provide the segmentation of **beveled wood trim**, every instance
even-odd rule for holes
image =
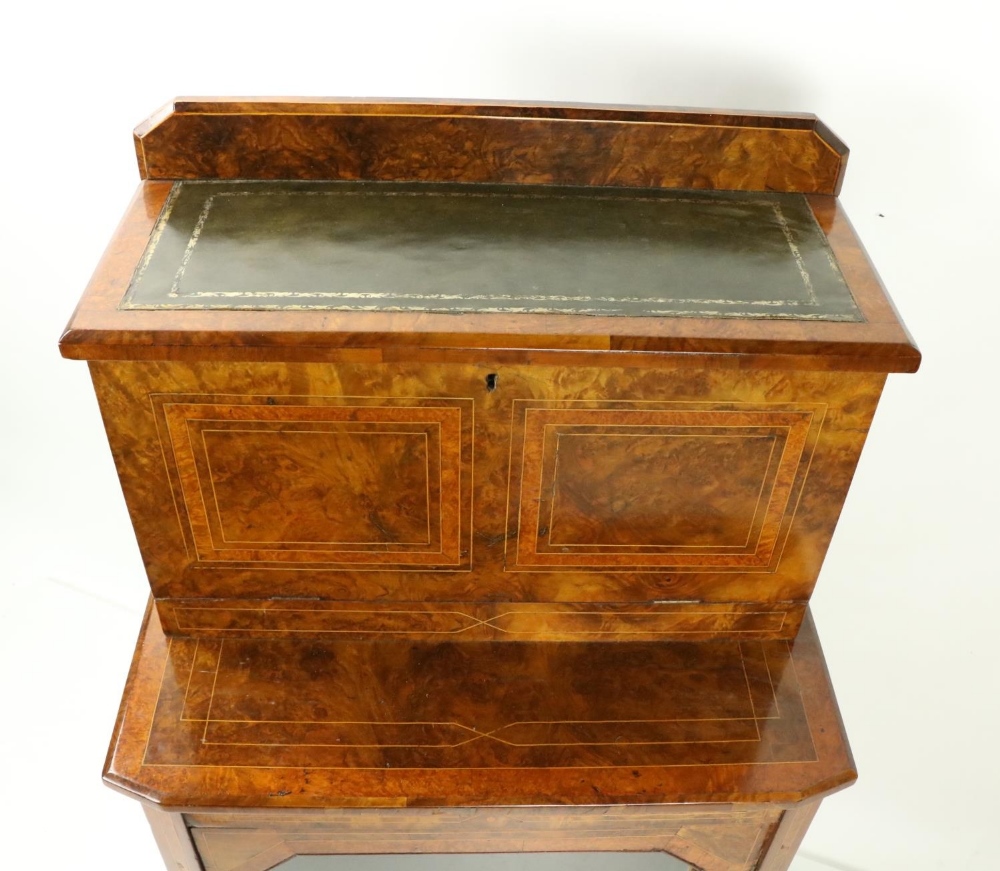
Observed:
[[[897,326],[910,344],[918,365],[920,355],[890,296],[838,199],[825,196],[809,196],[807,198],[817,222],[825,233],[844,277],[848,284],[855,299],[869,324],[892,324]]]
[[[273,637],[277,636],[366,639],[405,638],[422,641],[442,640],[459,641],[600,641],[607,642],[671,640],[697,641],[724,638],[768,639],[795,638],[805,611],[804,603],[611,603],[519,602],[497,603],[469,602],[348,602],[282,599],[205,599],[160,599],[155,604],[166,634],[200,638]]]
[[[812,115],[736,112],[642,107],[440,101],[362,101],[339,98],[235,99],[177,99],[138,126],[134,135],[141,176],[150,179],[240,178],[249,179],[356,179],[499,182],[776,191],[837,194],[848,155],[845,145]]]
[[[164,106],[139,125],[137,130],[145,132],[173,111],[180,112],[242,115],[254,112],[296,114],[364,114],[377,115],[405,113],[425,115],[470,115],[487,114],[503,117],[550,118],[595,118],[614,121],[624,115],[639,120],[668,120],[680,123],[713,123],[731,126],[770,126],[786,129],[811,129],[818,126],[824,128],[823,137],[838,154],[847,154],[847,147],[812,113],[681,107],[666,107],[643,104],[594,104],[577,101],[558,102],[554,101],[485,100],[407,98],[353,98],[314,96],[255,97],[251,96],[180,96]]]

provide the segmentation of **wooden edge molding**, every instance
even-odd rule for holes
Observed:
[[[700,124],[711,123],[737,127],[767,127],[808,130],[815,129],[833,150],[842,155],[848,155],[847,146],[812,113],[804,113],[656,106],[640,104],[595,104],[583,102],[401,98],[287,97],[179,97],[159,109],[137,126],[136,135],[141,136],[172,114],[197,114],[242,115],[250,112],[280,114],[356,114],[379,115],[404,113],[414,115],[490,115],[500,117],[595,119],[614,121],[624,118],[636,121]]]
[[[157,599],[155,604],[163,631],[169,636],[208,638],[281,637],[368,640],[409,638],[415,641],[581,641],[596,642],[659,641],[696,641],[720,638],[769,639],[794,639],[805,614],[805,603],[604,603],[520,602],[498,603],[464,602],[413,603],[343,602],[306,599],[205,599]]]
[[[847,146],[813,115],[627,106],[470,101],[365,101],[340,98],[178,98],[135,128],[134,137],[140,173],[144,179],[353,179],[597,185],[718,190],[757,190],[835,194],[840,190],[848,153]]]

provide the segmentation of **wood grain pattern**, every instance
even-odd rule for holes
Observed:
[[[792,191],[837,194],[848,151],[814,116],[734,115],[695,111],[576,106],[529,107],[505,105],[402,103],[377,104],[343,101],[178,101],[157,113],[134,132],[141,176],[151,179],[241,178],[246,179],[360,179],[638,186],[645,187]]]
[[[92,363],[92,372],[114,455],[154,593],[159,598],[273,598],[277,589],[283,597],[352,601],[441,602],[629,602],[804,603],[812,591],[880,393],[883,376],[851,373],[739,371],[722,368],[637,369],[492,365],[358,364]],[[211,418],[256,419],[268,431],[303,428],[301,419],[341,415],[364,405],[371,416],[409,405],[433,417],[463,409],[461,447],[443,449],[443,469],[460,457],[455,477],[463,482],[459,490],[441,490],[462,503],[457,522],[464,530],[447,559],[431,556],[438,544],[400,546],[376,542],[358,546],[352,556],[330,544],[225,550],[204,547],[222,536],[209,484],[198,484],[210,460],[189,447],[189,436]],[[652,465],[634,457],[622,468],[637,487],[644,474],[672,495],[649,495],[644,501],[663,510],[683,509],[690,544],[664,539],[656,524],[616,533],[631,545],[538,545],[541,523],[533,497],[555,467],[545,465],[546,441],[521,425],[526,410],[542,415],[541,420],[587,421],[619,435],[638,419],[656,435],[684,434],[688,461],[696,424],[736,424],[735,433],[768,442],[769,462],[758,451],[744,457],[743,481],[724,483],[709,471],[723,456],[717,440],[700,467],[709,478],[689,475],[664,446],[675,444],[671,438],[652,439]],[[275,509],[276,524],[319,524],[338,490],[313,482],[296,490],[296,508]],[[257,501],[272,511],[274,475],[228,480],[228,513]],[[596,501],[589,509],[591,521],[555,504],[564,524],[606,523],[615,504]],[[601,476],[581,464],[559,472],[559,479],[601,490]],[[738,528],[751,542],[734,550],[712,530]],[[358,484],[343,504],[378,499]],[[164,420],[166,407],[178,408],[174,430]],[[487,387],[486,374],[498,374],[495,390]],[[708,554],[701,536],[714,537]],[[530,494],[522,511],[521,490]]]
[[[784,675],[787,664],[777,644],[719,642],[615,645],[414,644],[384,640],[376,644],[291,638],[187,641],[176,637],[169,644],[170,670],[177,675],[178,687],[162,684],[143,765],[299,767],[334,769],[426,768],[443,769],[669,766],[691,763],[726,764],[744,757],[746,742],[756,742],[755,757],[775,762],[812,762],[815,756],[793,677]],[[609,698],[601,680],[586,681],[590,675],[617,675],[622,691]],[[561,679],[570,691],[561,696],[552,692]]]
[[[515,401],[508,538],[516,529],[517,547],[508,559],[508,570],[573,567],[638,570],[772,569],[795,506],[822,422],[826,407],[740,406],[627,403]]]
[[[462,641],[620,641],[709,640],[719,638],[795,638],[804,615],[805,604],[671,602],[667,604],[645,603],[416,602],[338,601],[308,602],[274,598],[266,600],[234,599],[162,599],[157,602],[158,615],[165,632],[190,638],[225,638],[277,636],[342,638],[357,640],[381,638]]]
[[[63,355],[75,359],[163,359],[385,362],[419,359],[429,363],[481,361],[485,357],[508,364],[605,365],[607,351],[615,351],[615,365],[647,367],[666,365],[746,367],[878,371],[916,371],[921,356],[893,309],[858,240],[834,197],[812,196],[809,202],[831,245],[852,294],[865,319],[862,323],[799,321],[724,321],[702,318],[635,318],[487,313],[455,315],[416,312],[122,311],[118,309],[172,185],[165,182],[143,183],[91,281],[59,344]]]
[[[164,393],[150,396],[186,549],[202,564],[250,562],[264,564],[305,563],[333,567],[414,567],[452,570],[469,568],[472,447],[472,400],[465,399],[342,397],[207,396]]]
[[[808,619],[795,641],[607,644],[350,642],[295,638],[211,640],[166,639],[152,610],[137,651],[106,773],[108,783],[170,809],[356,807],[359,800],[378,806],[594,805],[724,802],[795,802],[843,787],[855,776],[814,631]]]
[[[88,361],[152,591],[105,768],[106,783],[142,801],[169,867],[210,871],[268,871],[293,856],[358,853],[616,850],[663,850],[704,871],[785,871],[822,797],[854,781],[854,765],[807,606],[888,372],[916,370],[921,358],[836,199],[848,151],[815,117],[626,107],[316,100],[177,100],[135,131],[142,184],[61,341],[63,355]],[[608,239],[643,247],[653,235],[673,270],[665,288],[662,259],[585,285],[593,261],[565,264],[573,246]],[[330,278],[330,213],[343,217],[343,200],[378,188],[380,198],[355,201],[363,238]],[[288,257],[288,234],[269,235],[271,205],[292,191],[312,196],[285,213],[299,249]],[[749,248],[765,259],[755,284],[710,254]],[[335,295],[396,300],[391,310],[323,310]],[[269,271],[231,269],[232,251],[267,246]],[[255,289],[283,310],[180,310],[187,306],[270,305],[248,295]],[[403,238],[410,247],[395,272],[371,270]],[[143,254],[152,234],[169,241],[155,271]],[[414,194],[437,197],[433,230]],[[483,262],[465,236],[504,250]],[[480,265],[481,302],[461,296]],[[520,250],[535,245],[536,261],[515,275]],[[152,283],[124,299],[137,268]],[[466,313],[440,309],[457,292]],[[156,220],[177,204],[174,226]],[[489,285],[502,272],[516,288]]]

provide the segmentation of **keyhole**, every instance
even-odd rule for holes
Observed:
[[[498,375],[495,373],[491,373],[486,376],[485,381],[487,390],[491,392],[495,390],[497,386],[498,379]]]

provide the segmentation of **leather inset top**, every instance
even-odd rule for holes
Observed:
[[[380,310],[385,311],[562,313],[643,317],[704,317],[863,320],[804,196],[795,194],[746,193],[430,183],[209,181],[175,183],[120,309]]]

